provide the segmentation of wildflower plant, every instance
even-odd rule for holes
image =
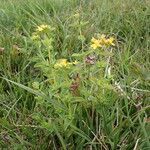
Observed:
[[[58,149],[62,150],[87,149],[99,150],[134,149],[148,149],[150,146],[150,124],[150,113],[149,109],[150,103],[149,99],[150,95],[149,46],[149,35],[148,31],[149,27],[149,9],[147,1],[122,1],[116,0],[110,1],[94,0],[87,2],[88,1],[58,0],[30,1],[24,0],[22,6],[22,1],[6,1],[0,0],[0,59],[0,149]],[[42,22],[36,26],[34,24]]]
[[[60,133],[69,130],[71,133],[70,127],[76,125],[80,119],[77,119],[77,116],[80,115],[79,110],[84,107],[90,110],[93,106],[97,109],[102,105],[108,105],[110,101],[106,98],[107,94],[111,94],[113,90],[111,83],[112,80],[110,58],[112,55],[112,49],[114,45],[115,40],[111,37],[106,38],[106,36],[102,35],[95,38],[93,37],[89,43],[88,50],[85,50],[80,53],[76,53],[72,54],[71,58],[61,58],[57,59],[55,51],[53,45],[55,41],[55,30],[50,26],[45,25],[38,26],[34,33],[33,32],[32,40],[38,50],[37,55],[32,59],[35,63],[35,68],[38,68],[43,80],[39,83],[36,81],[32,84],[35,89],[40,91],[47,95],[48,99],[46,101],[46,97],[38,96],[35,97],[37,101],[36,103],[37,113],[42,117],[39,122],[39,116],[37,119],[37,115],[33,115],[33,117],[36,121],[49,130],[50,127],[52,133],[55,130],[54,125],[61,127]],[[49,114],[49,120],[51,125],[48,125],[46,119],[44,122],[44,116]],[[44,111],[38,113],[39,108]],[[109,67],[109,73],[107,72]],[[47,111],[46,114],[43,112]]]

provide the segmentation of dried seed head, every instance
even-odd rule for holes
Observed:
[[[70,86],[70,90],[72,93],[72,94],[76,96],[80,94],[79,93],[80,79],[79,74],[77,74],[76,77],[75,77],[73,82],[72,82]]]
[[[94,65],[96,61],[96,56],[92,55],[90,55],[86,57],[85,60],[86,63],[92,65]]]

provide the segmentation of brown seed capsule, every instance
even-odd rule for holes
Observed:
[[[72,82],[71,86],[70,87],[70,91],[71,91],[73,95],[77,96],[78,94],[79,83],[75,82]]]
[[[72,94],[76,96],[80,94],[79,93],[80,79],[79,74],[77,74],[77,76],[73,79],[75,80],[71,83],[70,87],[70,91],[72,92]]]
[[[79,85],[80,84],[76,82],[72,82],[71,87],[70,85],[70,89],[72,92],[78,89]]]

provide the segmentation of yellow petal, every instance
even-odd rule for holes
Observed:
[[[97,45],[95,44],[91,44],[91,47],[94,49],[98,48],[97,47]]]

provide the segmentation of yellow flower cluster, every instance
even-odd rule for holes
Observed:
[[[32,35],[31,39],[34,40],[39,40],[40,38],[40,34],[47,30],[47,29],[51,29],[52,28],[48,25],[47,25],[41,24],[43,25],[37,26],[36,30]]]
[[[38,25],[36,31],[38,32],[42,32],[50,27],[47,25],[40,25],[39,27]]]
[[[54,68],[64,68],[62,67],[68,68],[72,65],[75,65],[79,63],[76,61],[72,62],[68,62],[67,59],[59,59],[58,61],[57,59],[56,65],[55,63]]]
[[[94,50],[95,49],[105,46],[115,46],[114,41],[116,39],[112,38],[114,37],[106,38],[107,37],[103,34],[97,39],[93,37],[91,40],[92,43],[91,46]]]

